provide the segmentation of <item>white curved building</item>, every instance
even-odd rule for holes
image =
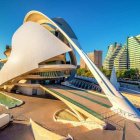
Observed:
[[[51,82],[63,81],[67,78],[71,79],[74,76],[76,67],[76,58],[74,52],[75,49],[85,62],[88,67],[98,82],[100,86],[112,104],[112,109],[124,117],[134,121],[140,122],[140,113],[122,94],[118,91],[116,89],[104,75],[88,57],[81,48],[79,44],[76,36],[69,25],[63,19],[59,18],[50,19],[45,15],[39,12],[35,11],[30,11],[26,16],[23,24],[14,34],[12,40],[12,50],[10,55],[7,61],[4,65],[0,72],[0,86],[8,90],[12,89],[15,85],[19,85],[20,83],[24,83],[30,85],[36,83],[45,79],[51,79]]]

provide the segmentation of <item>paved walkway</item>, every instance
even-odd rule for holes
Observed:
[[[0,133],[0,140],[19,140],[20,137],[20,140],[33,140],[33,136],[31,132],[32,132],[29,125],[29,118],[31,118],[35,121],[42,125],[48,129],[54,132],[61,134],[65,136],[66,135],[67,137],[68,132],[66,128],[71,127],[73,126],[69,125],[65,125],[60,123],[54,122],[53,117],[54,113],[59,110],[63,108],[66,108],[66,105],[62,102],[58,100],[50,99],[35,97],[21,95],[15,94],[11,94],[7,94],[17,98],[22,100],[25,101],[25,104],[19,107],[14,108],[7,111],[5,112],[9,112],[14,116],[15,120],[14,123],[9,126],[2,131]],[[62,132],[61,129],[64,129]]]
[[[122,140],[123,136],[123,132],[115,130],[116,131],[104,130],[97,129],[90,131],[83,126],[73,127],[72,125],[68,124],[64,124],[56,122],[54,122],[53,117],[54,113],[59,110],[63,108],[67,108],[67,107],[62,101],[58,100],[51,99],[47,99],[48,96],[49,98],[49,94],[47,94],[45,98],[33,97],[15,94],[10,93],[9,95],[25,101],[25,104],[19,107],[14,108],[9,111],[10,112],[14,115],[15,119],[14,123],[9,126],[2,131],[0,133],[0,140],[33,140],[33,137],[32,132],[29,125],[27,124],[29,123],[28,119],[31,118],[35,121],[37,122],[51,131],[64,136],[67,136],[68,133],[72,135],[73,136],[75,140],[94,140],[104,140],[108,139],[109,140]],[[88,100],[88,99],[81,96],[76,95],[78,94],[86,97],[90,97],[95,100],[99,101],[109,105],[111,104],[104,99],[97,96],[92,96],[89,94],[77,91],[78,90],[74,91],[71,89],[63,89],[53,86],[55,87],[49,87],[60,92],[60,91],[67,96],[77,98],[83,98],[82,100],[76,99],[76,101],[78,101],[82,103],[83,104],[89,103],[88,107],[92,109],[102,113],[103,109],[109,110],[110,109],[94,101]],[[137,126],[134,123],[126,125],[130,128],[126,128],[125,134],[125,138],[124,140],[129,137],[129,140],[139,140],[139,138],[140,130],[137,128],[140,128],[140,123],[137,123]],[[131,132],[136,128],[136,132],[135,130],[131,136]],[[77,93],[77,94],[70,93],[72,92]],[[99,107],[99,110],[97,110],[97,107]],[[114,117],[114,120],[116,116],[111,116]]]

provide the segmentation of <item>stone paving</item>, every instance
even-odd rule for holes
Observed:
[[[32,140],[34,139],[29,123],[29,119],[31,118],[35,121],[43,126],[49,130],[63,136],[67,136],[68,133],[72,135],[73,136],[75,140],[123,140],[127,140],[129,136],[129,140],[139,140],[140,136],[140,127],[140,123],[136,123],[136,125],[132,122],[126,122],[126,127],[124,133],[121,129],[121,131],[115,130],[114,131],[108,130],[103,130],[97,129],[89,131],[89,130],[82,126],[74,127],[70,124],[64,124],[56,122],[54,122],[53,117],[54,113],[59,110],[63,108],[67,108],[67,106],[62,102],[58,100],[52,99],[47,95],[45,98],[34,97],[16,94],[11,93],[7,93],[10,95],[17,98],[22,100],[26,103],[22,105],[22,106],[11,109],[5,112],[10,112],[14,117],[15,118],[14,122],[10,124],[10,125],[0,132],[0,140]],[[100,109],[105,108],[105,107],[95,103],[93,103],[95,107],[96,104]],[[94,100],[99,100],[99,97],[92,96]],[[107,100],[106,102],[104,98],[100,100],[107,104]],[[91,103],[88,107],[94,108]],[[69,94],[69,91],[65,91],[65,94]],[[79,94],[85,95],[84,93],[76,92]],[[0,106],[0,110],[4,109]],[[89,98],[92,95],[88,95]],[[85,100],[84,98],[83,101]]]

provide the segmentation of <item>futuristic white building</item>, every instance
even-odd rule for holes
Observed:
[[[14,34],[12,40],[12,50],[10,55],[7,61],[2,68],[0,72],[0,82],[1,88],[5,89],[10,90],[15,86],[19,86],[21,82],[29,85],[40,80],[45,79],[50,79],[54,82],[60,81],[65,81],[64,79],[71,80],[75,74],[76,64],[76,58],[74,52],[75,49],[85,62],[92,73],[98,82],[100,86],[112,104],[112,110],[118,113],[124,117],[131,120],[140,122],[140,112],[133,106],[129,100],[124,97],[111,83],[82,50],[74,33],[68,24],[62,18],[58,18],[50,19],[45,15],[39,12],[35,11],[30,11],[26,16],[23,24]],[[66,59],[69,58],[69,61]]]

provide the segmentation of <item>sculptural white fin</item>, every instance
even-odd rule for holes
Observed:
[[[116,73],[115,68],[114,66],[111,73],[110,81],[114,87],[118,90],[119,90],[120,86],[119,82],[118,84]]]

